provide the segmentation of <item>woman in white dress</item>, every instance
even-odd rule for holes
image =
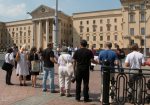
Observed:
[[[19,75],[20,86],[27,86],[26,81],[26,76],[29,75],[28,64],[28,55],[26,51],[26,48],[23,46],[17,54],[16,56],[17,64],[16,74]],[[23,81],[23,85],[22,82],[22,80]],[[22,79],[23,76],[23,80]]]

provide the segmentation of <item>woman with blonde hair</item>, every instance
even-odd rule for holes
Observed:
[[[26,76],[29,75],[29,71],[28,68],[29,70],[28,65],[28,54],[26,50],[26,46],[24,45],[23,45],[20,50],[19,52],[18,50],[16,57],[17,65],[16,74],[19,76],[20,86],[27,86],[26,81]],[[23,84],[22,82],[23,80]]]

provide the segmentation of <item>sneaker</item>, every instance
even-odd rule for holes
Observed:
[[[73,95],[69,94],[66,94],[66,97],[71,97]]]
[[[80,102],[80,99],[76,99],[77,102]]]
[[[48,90],[46,89],[41,90],[44,92],[45,92]]]
[[[92,102],[92,100],[90,99],[85,99],[84,102]]]
[[[54,90],[52,90],[51,93],[58,93],[58,91]]]
[[[65,96],[65,94],[64,93],[60,93],[60,96]]]

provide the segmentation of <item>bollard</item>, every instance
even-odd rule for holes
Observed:
[[[109,100],[109,93],[110,79],[110,68],[108,64],[108,63],[103,64],[105,65],[103,69],[103,105],[110,105]]]

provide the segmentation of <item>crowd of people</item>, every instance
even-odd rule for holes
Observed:
[[[75,97],[76,101],[80,101],[81,95],[81,85],[83,80],[83,90],[84,102],[88,102],[92,101],[89,97],[89,74],[91,66],[91,62],[98,65],[101,65],[102,68],[100,68],[101,74],[101,93],[100,100],[102,103],[103,99],[102,100],[103,96],[102,97],[103,89],[103,66],[105,66],[105,60],[109,61],[109,66],[113,67],[117,65],[117,66],[122,65],[121,59],[124,58],[125,58],[125,65],[125,66],[130,68],[133,69],[140,69],[145,63],[144,57],[143,54],[138,51],[138,45],[133,43],[132,48],[132,52],[127,55],[126,58],[125,57],[125,54],[119,47],[120,46],[116,45],[116,51],[111,50],[112,44],[113,43],[107,42],[105,47],[106,49],[100,52],[99,55],[98,60],[94,60],[94,55],[95,51],[93,49],[91,50],[87,48],[88,44],[86,40],[81,40],[80,44],[80,48],[76,47],[74,50],[70,47],[63,49],[61,49],[61,52],[59,47],[56,49],[57,53],[54,53],[53,48],[53,43],[49,43],[47,44],[47,48],[45,49],[40,48],[38,51],[36,47],[32,47],[30,51],[28,51],[26,46],[24,44],[20,49],[15,45],[7,50],[7,54],[5,56],[5,62],[12,64],[16,70],[16,76],[17,74],[19,80],[20,86],[27,86],[26,79],[27,75],[31,75],[31,77],[32,87],[36,87],[36,83],[37,77],[41,71],[43,74],[42,91],[45,92],[48,90],[47,87],[47,77],[49,80],[49,88],[51,93],[55,93],[59,91],[56,91],[54,82],[55,76],[54,64],[58,64],[59,86],[59,90],[60,96],[65,96],[70,97],[71,83],[72,82],[76,81],[76,89],[75,93],[76,93]],[[6,84],[9,85],[13,85],[13,83],[11,83],[11,77],[13,69],[9,70],[6,70]],[[135,75],[130,75],[130,81],[134,81]],[[112,78],[116,75],[113,73],[111,73],[110,78]],[[136,70],[133,70],[129,72],[135,72],[136,74]],[[140,84],[139,79],[135,81]],[[115,72],[115,69],[111,69],[111,71]],[[112,102],[111,98],[109,102]],[[70,52],[74,52],[73,54]],[[140,97],[137,98],[140,99]],[[139,93],[140,95],[140,90]]]

